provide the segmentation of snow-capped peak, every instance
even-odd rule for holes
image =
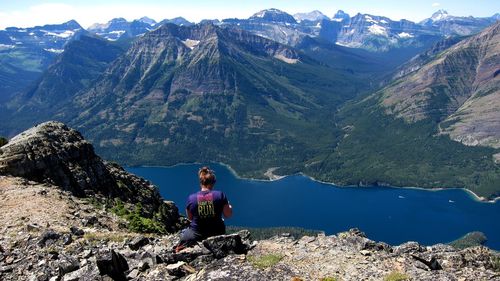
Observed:
[[[287,13],[278,9],[272,8],[270,9],[266,9],[258,12],[251,16],[250,19],[267,21],[293,24],[297,23],[294,17]]]
[[[436,21],[438,21],[446,19],[449,15],[447,11],[442,9],[440,10],[439,10],[432,15],[431,20]]]
[[[314,10],[314,11],[307,13],[298,13],[293,15],[296,20],[299,21],[307,20],[312,21],[317,21],[325,19],[328,19],[328,17],[324,15],[324,14],[317,10]]]
[[[150,25],[152,26],[156,24],[156,21],[150,18],[145,16],[145,17],[140,18],[139,21]]]
[[[332,19],[335,21],[340,21],[349,20],[350,18],[349,14],[346,13],[342,10],[338,10],[337,12]]]

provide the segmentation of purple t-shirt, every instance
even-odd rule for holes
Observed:
[[[191,228],[205,237],[223,234],[225,234],[225,226],[222,218],[223,208],[228,202],[226,195],[222,191],[212,190],[210,191],[200,191],[189,196],[186,204],[186,208],[193,216],[191,223]]]

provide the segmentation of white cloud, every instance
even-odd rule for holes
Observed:
[[[437,2],[433,2],[435,3],[432,3],[432,7],[439,7],[441,4]]]

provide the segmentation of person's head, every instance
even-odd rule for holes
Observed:
[[[200,184],[203,187],[212,188],[216,182],[216,179],[214,171],[205,166],[200,169],[198,173]]]

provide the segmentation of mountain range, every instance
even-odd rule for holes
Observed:
[[[278,174],[305,173],[321,180],[347,185],[385,185],[433,187],[465,187],[484,197],[493,198],[500,194],[499,140],[498,41],[499,23],[495,18],[454,17],[440,11],[421,23],[363,14],[352,17],[339,10],[331,19],[317,11],[293,16],[275,8],[258,12],[248,19],[229,19],[192,24],[181,18],[156,22],[146,17],[130,22],[120,18],[84,30],[76,22],[25,29],[9,28],[0,32],[0,38],[19,38],[0,53],[8,63],[0,66],[0,77],[8,82],[2,87],[0,109],[6,118],[0,126],[0,135],[11,136],[39,122],[54,119],[65,122],[78,129],[95,144],[96,150],[107,158],[129,165],[167,165],[183,162],[217,161],[229,164],[241,175],[261,178],[270,167]],[[31,75],[18,75],[23,71]]]

